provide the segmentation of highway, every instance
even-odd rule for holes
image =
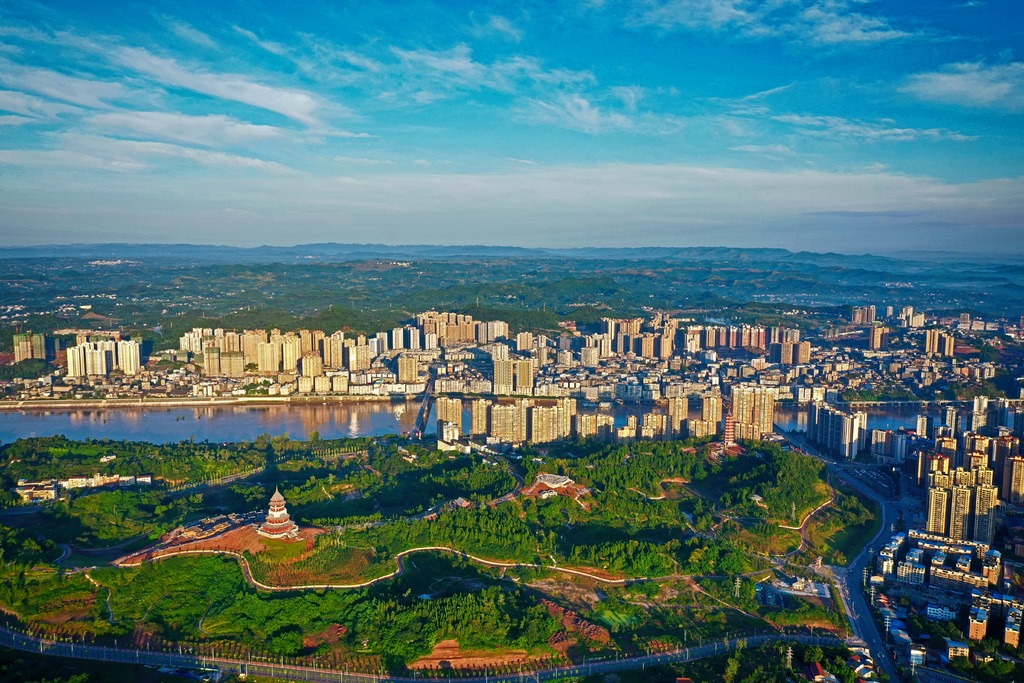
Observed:
[[[380,674],[352,673],[341,670],[286,664],[281,660],[239,660],[190,654],[79,644],[66,641],[55,641],[28,635],[0,627],[0,645],[24,651],[56,656],[152,666],[218,670],[223,673],[254,675],[296,681],[343,683],[347,680],[360,683],[418,683],[419,677],[405,677]],[[739,647],[754,647],[781,640],[778,634],[758,632],[747,635],[718,640],[668,652],[577,664],[538,671],[522,671],[518,673],[493,676],[459,677],[460,681],[487,683],[524,683],[531,680],[536,683],[571,676],[580,676],[692,661],[727,653]],[[834,637],[794,635],[783,639],[808,645],[839,646],[844,642]]]

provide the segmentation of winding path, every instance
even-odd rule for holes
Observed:
[[[633,583],[665,580],[680,578],[679,574],[662,577],[643,577],[612,579],[574,569],[531,563],[506,562],[484,559],[453,548],[442,546],[425,546],[409,549],[395,555],[397,568],[389,573],[363,582],[351,584],[312,584],[292,586],[274,586],[262,583],[253,577],[248,560],[243,554],[227,550],[204,549],[173,551],[144,560],[118,562],[115,566],[130,568],[139,567],[146,561],[152,562],[173,557],[192,555],[219,555],[232,557],[239,561],[246,579],[254,587],[269,591],[277,591],[343,589],[355,589],[367,587],[406,573],[404,558],[410,555],[421,552],[446,552],[486,566],[506,569],[513,568],[539,569],[565,573],[593,580],[608,585],[628,585]]]

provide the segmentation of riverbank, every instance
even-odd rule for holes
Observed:
[[[260,396],[176,397],[170,398],[154,397],[104,399],[34,399],[14,401],[0,401],[0,411],[49,410],[105,409],[138,408],[188,408],[273,405],[286,406],[320,405],[358,403],[403,403],[416,399],[418,395],[373,396],[347,395],[318,395],[316,396]]]

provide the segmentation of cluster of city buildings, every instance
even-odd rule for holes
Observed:
[[[598,412],[581,412],[576,398],[545,399],[495,399],[440,396],[436,399],[437,433],[439,441],[452,445],[464,437],[485,439],[487,443],[542,443],[589,438],[627,442],[635,440],[665,440],[721,436],[726,444],[735,443],[736,439],[760,440],[773,432],[776,401],[774,389],[751,384],[738,384],[728,387],[729,394],[725,395],[716,387],[696,397],[677,396],[667,400],[665,411],[629,415],[624,425],[616,426],[614,416]],[[691,410],[700,417],[690,418]]]
[[[887,462],[900,463],[925,494],[924,527],[895,534],[876,557],[874,584],[910,596],[913,602],[927,605],[928,619],[959,623],[967,635],[967,643],[957,643],[946,657],[967,656],[973,643],[990,637],[1017,648],[1024,603],[1014,582],[1014,563],[1004,561],[1002,553],[994,544],[1016,556],[1024,547],[1017,545],[1013,533],[1003,534],[1002,529],[1024,514],[1024,460],[1019,449],[1024,430],[1024,408],[1015,400],[977,398],[968,415],[952,405],[945,410],[941,424],[931,416],[920,416],[916,430],[900,432],[908,438],[897,440],[905,451]],[[886,621],[894,641],[919,650],[906,633],[902,621],[891,617]]]
[[[12,383],[0,388],[11,398],[291,396],[403,397],[424,394],[490,398],[487,409],[477,408],[473,427],[458,430],[471,436],[488,435],[513,442],[530,439],[533,432],[551,441],[574,435],[629,439],[720,435],[729,423],[736,438],[756,439],[771,431],[775,402],[809,405],[806,426],[809,440],[824,450],[847,457],[870,451],[880,460],[899,462],[913,452],[913,436],[898,431],[868,430],[865,415],[843,401],[848,392],[869,392],[884,387],[925,395],[950,383],[981,383],[995,375],[994,363],[968,362],[947,354],[978,321],[924,319],[932,328],[916,330],[922,314],[909,308],[886,317],[914,343],[884,350],[871,341],[880,327],[871,306],[853,310],[861,347],[830,343],[816,348],[796,328],[707,324],[659,313],[648,319],[604,319],[587,334],[568,321],[554,334],[512,333],[506,321],[480,321],[460,313],[426,311],[408,324],[371,335],[313,330],[230,330],[198,327],[180,337],[177,349],[139,359],[139,343],[118,335],[77,330],[76,344],[55,356],[65,369],[44,378]],[[662,406],[623,425],[587,411],[614,403],[658,403]],[[46,339],[29,333],[15,339],[22,354],[47,353]],[[560,399],[574,399],[583,410],[575,411]]]
[[[153,475],[121,475],[117,474],[105,475],[96,472],[93,476],[77,476],[64,479],[49,479],[34,481],[20,478],[14,491],[21,498],[22,502],[32,502],[46,500],[55,500],[60,494],[61,489],[82,489],[106,487],[117,487],[150,486],[153,482]]]

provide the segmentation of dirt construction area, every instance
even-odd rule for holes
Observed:
[[[446,640],[438,642],[431,654],[407,665],[410,669],[419,670],[472,669],[485,667],[492,668],[505,665],[525,665],[532,662],[539,662],[545,658],[529,655],[524,651],[487,652],[463,651],[458,641],[454,640]]]

